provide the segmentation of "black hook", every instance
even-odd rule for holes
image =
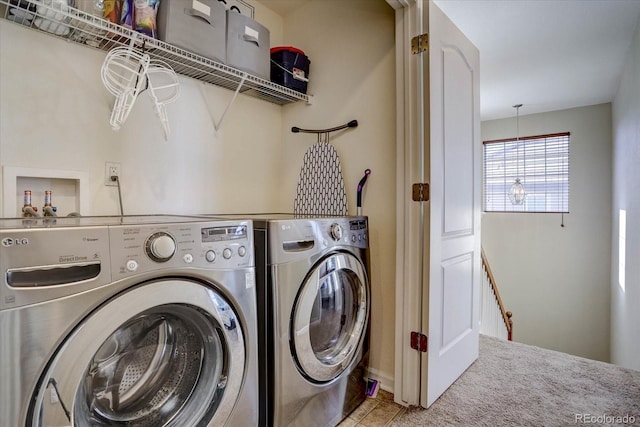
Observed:
[[[347,128],[358,127],[358,123],[357,120],[351,120],[351,121],[343,125],[332,128],[318,130],[302,129],[298,127],[292,127],[291,130],[294,133],[314,133],[319,134],[328,133],[340,130]]]
[[[362,191],[369,175],[371,174],[371,170],[370,169],[366,169],[364,173],[364,175],[360,181],[357,187],[357,207],[361,207],[362,205]]]

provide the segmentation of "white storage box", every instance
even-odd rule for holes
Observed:
[[[226,59],[225,50],[226,24],[225,5],[217,0],[167,0],[160,2],[157,19],[158,36],[160,40],[216,61],[224,63]]]
[[[226,43],[227,65],[247,72],[262,78],[266,80],[270,80],[270,34],[268,29],[249,17],[242,15],[234,10],[227,10],[227,34]]]

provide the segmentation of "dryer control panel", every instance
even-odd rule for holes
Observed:
[[[254,267],[252,223],[248,221],[220,221],[212,222],[204,221],[178,224],[143,224],[116,226],[110,227],[112,274],[115,279],[145,272],[175,268],[232,269]]]
[[[369,246],[368,225],[366,217],[325,217],[309,219],[299,218],[293,219],[273,220],[269,222],[270,236],[270,263],[283,263],[293,261],[320,253],[330,249],[337,249],[341,247],[348,250],[367,250]]]

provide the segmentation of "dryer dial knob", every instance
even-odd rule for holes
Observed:
[[[166,262],[173,256],[176,250],[176,244],[174,239],[168,234],[164,232],[158,232],[149,237],[147,241],[146,248],[147,255],[154,261],[159,262]]]
[[[330,227],[329,232],[331,238],[335,241],[340,241],[343,235],[343,231],[341,226],[337,223],[333,223]]]

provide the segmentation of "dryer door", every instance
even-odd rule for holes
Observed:
[[[292,350],[299,369],[309,380],[319,383],[329,382],[340,375],[350,365],[360,348],[366,332],[369,313],[369,290],[367,276],[363,265],[358,258],[348,253],[333,253],[321,260],[310,273],[300,289],[293,308],[291,330]]]
[[[29,425],[38,426],[119,426],[172,426],[223,425],[230,415],[241,389],[245,368],[245,348],[240,319],[224,298],[213,289],[195,281],[183,280],[161,280],[140,285],[113,298],[94,311],[81,322],[59,348],[44,375],[30,412]]]

